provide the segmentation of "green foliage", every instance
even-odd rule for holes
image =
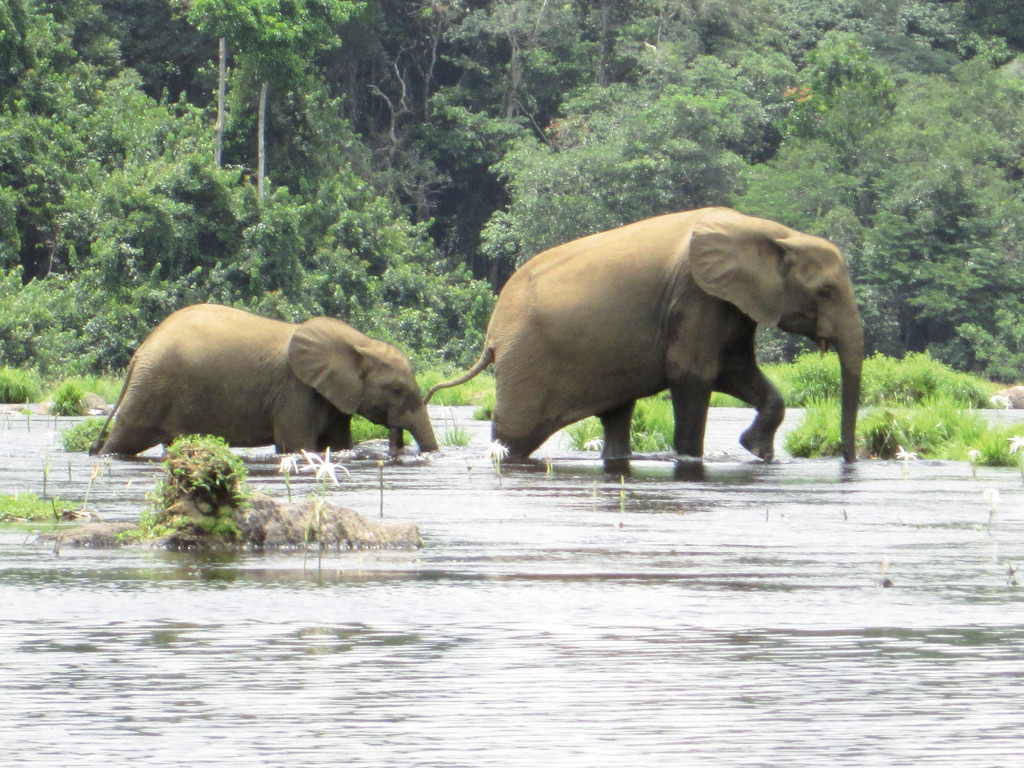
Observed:
[[[997,386],[976,376],[958,372],[926,353],[912,353],[899,360],[878,354],[865,358],[862,374],[861,403],[865,405],[914,405],[935,397],[956,401],[964,408],[991,408],[989,400]],[[841,390],[838,356],[831,355],[824,357],[809,352],[799,356],[791,364],[776,364],[765,366],[766,375],[778,386],[787,405],[791,407],[805,407],[817,402],[839,398]]]
[[[719,0],[698,3],[495,0],[461,3],[426,0],[197,0],[184,6],[147,0],[70,0],[60,3],[0,0],[0,362],[39,370],[46,378],[123,369],[147,333],[174,308],[212,300],[291,320],[327,313],[404,347],[418,363],[468,365],[477,354],[494,298],[479,277],[496,289],[525,257],[571,238],[670,210],[724,203],[833,239],[846,254],[858,293],[869,349],[897,357],[920,351],[957,368],[1015,381],[1024,365],[1016,320],[1024,314],[1024,174],[1024,71],[1019,3],[847,0]],[[230,41],[223,168],[213,162],[216,37]],[[269,81],[267,194],[257,201],[253,186],[258,85]],[[797,347],[785,341],[775,359],[788,359]]]
[[[64,380],[52,394],[52,405],[51,410],[53,414],[65,416],[81,416],[84,412],[83,400],[87,392],[76,380]]]
[[[842,445],[840,435],[839,411],[834,400],[807,402],[805,414],[801,423],[786,434],[784,441],[785,450],[791,455],[798,458],[814,458],[826,456],[838,456],[842,454]]]
[[[495,381],[493,373],[489,370],[483,372],[464,384],[446,389],[439,390],[432,396],[431,405],[454,406],[478,406],[485,405],[490,401],[493,405]],[[456,377],[462,372],[453,368],[449,369],[442,369],[432,368],[417,374],[417,380],[424,393],[436,384]]]
[[[893,459],[901,449],[924,458],[967,461],[971,451],[978,451],[977,464],[993,466],[1016,466],[1018,457],[1010,453],[1010,438],[1021,429],[1019,425],[988,420],[980,414],[964,408],[961,401],[942,397],[930,397],[912,406],[881,406],[865,409],[858,423],[858,452],[873,458]],[[839,411],[834,401],[810,404],[803,421],[786,435],[785,448],[792,455],[798,457],[840,456],[839,425]]]
[[[99,437],[106,418],[90,417],[61,431],[60,437],[63,448],[68,452],[87,452]]]
[[[38,401],[41,396],[41,380],[36,372],[22,368],[10,368],[5,365],[0,370],[0,403],[25,403]]]
[[[389,431],[387,427],[375,424],[360,416],[353,416],[351,424],[351,430],[352,440],[354,445],[371,440],[388,439],[389,435]]]
[[[73,509],[73,505],[58,498],[39,499],[35,494],[29,492],[13,495],[0,493],[0,523],[5,523],[29,521],[40,522],[44,521],[59,522],[65,514]]]
[[[241,459],[233,453],[222,438],[206,435],[189,435],[177,438],[168,446],[165,458],[161,465],[165,473],[158,481],[154,494],[156,509],[148,527],[178,529],[189,519],[204,533],[232,539],[237,533],[234,518],[234,510],[247,503],[250,493],[247,483],[247,471]]]

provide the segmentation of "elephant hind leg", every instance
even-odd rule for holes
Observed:
[[[135,455],[160,444],[168,445],[177,436],[161,427],[128,425],[119,420],[115,424],[105,442],[98,452],[100,454]]]
[[[632,417],[635,406],[635,401],[630,401],[625,404],[598,414],[604,429],[604,443],[602,453],[602,458],[607,461],[617,459],[629,458],[631,454],[631,441],[630,437]]]

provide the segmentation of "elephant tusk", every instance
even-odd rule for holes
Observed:
[[[829,347],[828,340],[820,336],[817,340],[820,351],[822,357],[824,357],[828,351]]]

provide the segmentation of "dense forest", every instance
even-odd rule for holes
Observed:
[[[547,246],[667,211],[721,203],[832,239],[844,250],[858,291],[868,350],[894,355],[923,350],[954,366],[1010,381],[1024,371],[1024,136],[1024,3],[1012,0],[61,0],[0,0],[0,364],[32,366],[47,374],[117,371],[156,322],[180,306],[210,299],[293,320],[320,313],[347,319],[366,333],[397,342],[421,361],[463,364],[476,356],[496,290],[517,266]],[[766,357],[791,355],[793,341],[768,333],[763,343]]]

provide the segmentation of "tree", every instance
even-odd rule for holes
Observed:
[[[242,65],[259,84],[257,152],[257,186],[259,199],[264,197],[265,159],[265,133],[268,93],[272,83],[286,90],[298,84],[305,74],[309,54],[322,48],[339,45],[338,29],[355,13],[364,8],[364,4],[355,0],[194,0],[189,17],[202,30],[209,30],[219,38],[229,40],[238,51],[238,57]]]

